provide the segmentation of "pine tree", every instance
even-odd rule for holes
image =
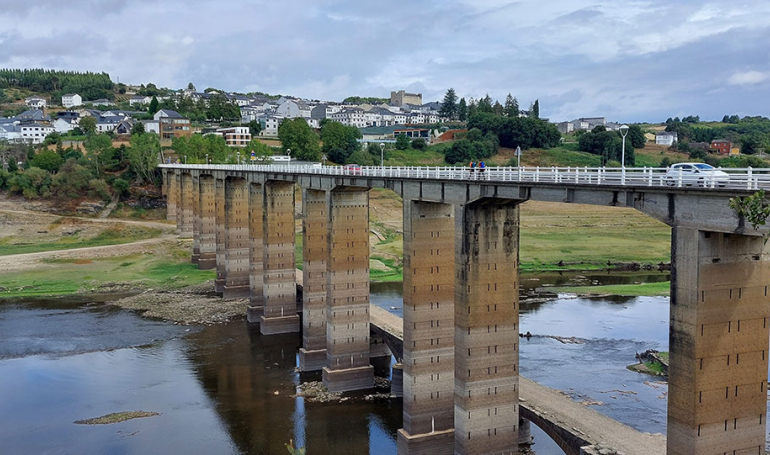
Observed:
[[[504,110],[507,117],[513,118],[518,117],[518,109],[515,108],[514,103],[514,99],[510,93],[509,93],[506,98]]]
[[[491,98],[488,94],[478,102],[477,111],[480,112],[492,113],[492,100]]]
[[[497,100],[493,106],[492,110],[494,114],[501,117],[504,115],[505,111],[503,106],[502,106]]]
[[[461,98],[458,104],[457,113],[457,117],[459,121],[466,121],[468,117],[468,109],[465,98]]]
[[[159,103],[156,97],[154,95],[149,105],[149,107],[148,112],[152,115],[154,115],[159,109]]]
[[[532,113],[532,117],[536,119],[540,119],[540,115],[539,100],[536,99],[533,106]]]
[[[457,97],[454,89],[450,88],[446,93],[444,99],[442,103],[440,112],[440,116],[451,120],[457,118]]]
[[[478,108],[477,103],[472,97],[468,105],[467,117],[469,121],[478,111]]]

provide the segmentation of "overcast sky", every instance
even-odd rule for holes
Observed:
[[[421,1],[321,0],[236,1],[228,0],[38,0],[32,1],[0,0],[0,67],[37,67],[108,72],[115,81],[182,88],[192,81],[200,91],[209,86],[238,92],[261,91],[337,101],[351,95],[388,97],[391,90],[405,89],[423,93],[423,101],[440,100],[448,87],[454,87],[459,96],[504,98],[509,92],[517,96],[523,109],[539,97],[542,116],[557,120],[602,115],[617,121],[661,121],[668,117],[698,114],[703,118],[720,119],[725,114],[770,116],[770,0],[730,1],[664,0],[636,1],[600,0],[425,0]]]

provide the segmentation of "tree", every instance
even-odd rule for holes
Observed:
[[[451,120],[456,119],[457,115],[457,97],[454,89],[450,88],[446,93],[441,106],[440,112],[440,116]]]
[[[419,150],[422,151],[426,150],[427,146],[427,144],[425,140],[421,138],[416,138],[411,141],[411,148],[415,150]]]
[[[332,161],[336,163],[345,163],[350,155],[357,151],[359,147],[357,142],[362,136],[358,128],[351,126],[347,126],[335,121],[330,121],[325,124],[321,130],[321,139],[323,143],[322,152]]]
[[[478,111],[477,102],[472,98],[471,98],[468,104],[468,108],[467,119],[469,119],[475,115]]]
[[[153,97],[149,105],[148,112],[151,116],[158,112],[159,108],[159,104],[158,100],[156,96],[153,96]]]
[[[751,196],[731,198],[729,203],[731,208],[740,216],[745,217],[745,219],[751,223],[752,227],[756,230],[765,225],[770,215],[770,201],[765,196],[765,190],[760,190]],[[764,235],[765,244],[770,237],[770,233]]]
[[[250,133],[252,137],[254,137],[258,136],[261,131],[262,127],[260,122],[256,120],[251,120],[247,125],[249,128]]]
[[[128,152],[130,167],[136,175],[139,183],[147,183],[152,182],[159,159],[160,151],[160,141],[158,136],[154,133],[145,133],[131,136],[130,145]]]
[[[247,159],[251,162],[251,155],[253,151],[256,162],[267,162],[269,157],[273,155],[273,149],[255,138],[253,138],[246,147],[246,151],[248,155]]]
[[[517,117],[519,116],[519,105],[517,99],[509,93],[506,98],[505,107],[504,106],[505,115],[510,118]]]
[[[495,101],[495,102],[492,109],[494,114],[501,117],[504,116],[504,107],[497,101]]]
[[[645,145],[647,140],[645,136],[643,131],[639,125],[631,125],[627,133],[628,138],[630,142],[634,148],[643,148]]]
[[[111,158],[112,145],[112,141],[107,135],[93,135],[88,137],[85,143],[85,147],[88,153],[88,158],[95,168],[95,173],[99,178],[101,175],[100,161],[107,161],[108,158]]]
[[[118,197],[119,198],[124,195],[128,194],[130,186],[130,183],[122,178],[118,178],[113,181],[112,186]]]
[[[0,103],[2,103],[6,102],[7,98],[7,97],[4,92],[2,88],[0,88]]]
[[[51,175],[48,171],[35,167],[31,167],[23,172],[18,172],[9,180],[8,185],[10,191],[23,194],[26,198],[33,199],[41,196],[45,196],[50,193]]]
[[[458,104],[457,111],[457,119],[460,121],[466,121],[468,116],[468,109],[465,98],[461,98]]]
[[[190,90],[195,91],[195,87],[193,83],[191,82],[189,82],[187,86],[187,89]]]
[[[86,116],[81,118],[79,122],[79,126],[82,131],[88,136],[94,135],[96,131],[96,119],[91,116]]]
[[[395,148],[398,150],[404,150],[408,149],[410,145],[410,141],[409,139],[405,134],[401,133],[396,137],[396,141]]]
[[[534,119],[540,119],[540,113],[539,100],[536,99],[531,108],[530,113],[530,117]]]
[[[480,112],[488,113],[492,113],[493,109],[492,101],[489,95],[487,94],[484,98],[480,99],[477,106],[477,111]]]
[[[30,163],[31,166],[46,170],[52,173],[56,173],[64,162],[63,158],[57,153],[51,150],[43,150],[32,159]]]
[[[145,128],[143,123],[138,121],[132,126],[131,133],[132,136],[138,134],[144,134],[145,132]]]
[[[284,153],[291,149],[291,156],[299,160],[306,161],[320,161],[321,154],[318,137],[303,118],[296,118],[294,119],[287,119],[282,122],[278,130],[278,136],[281,142]]]

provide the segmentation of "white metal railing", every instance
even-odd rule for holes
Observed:
[[[163,164],[158,167],[173,169],[203,169],[233,171],[243,171],[361,177],[401,178],[427,180],[554,183],[574,185],[593,185],[651,187],[667,187],[701,189],[723,189],[746,190],[770,189],[770,169],[736,168],[720,168],[713,172],[689,172],[668,168],[626,168],[624,173],[621,168],[587,167],[488,167],[483,171],[466,167],[409,167],[373,166],[359,167],[277,164],[216,165],[212,164]]]

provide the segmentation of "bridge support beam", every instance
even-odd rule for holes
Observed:
[[[166,219],[170,221],[176,221],[177,199],[177,187],[178,183],[175,172],[172,170],[168,170],[164,172],[164,177],[165,183],[164,187],[167,203],[167,215]]]
[[[182,231],[183,219],[183,203],[182,172],[175,172],[172,177],[172,181],[174,182],[172,189],[174,193],[175,209],[174,213],[175,213],[176,228],[175,232],[179,235]]]
[[[248,205],[249,189],[246,181],[241,178],[228,178],[225,182],[225,280],[223,291],[223,298],[244,298],[249,296],[250,250],[248,218]]]
[[[327,262],[329,256],[327,220],[328,216],[327,191],[303,189],[302,200],[303,232],[303,346],[299,352],[299,362],[301,371],[320,371],[326,364],[326,298]]]
[[[412,201],[406,200],[404,204],[404,289],[403,416],[403,429],[398,430],[398,454],[419,454],[452,453],[454,446],[454,299],[455,266],[454,207],[448,204]]]
[[[676,227],[672,231],[672,288],[670,330],[670,351],[667,452],[671,454],[763,453],[765,442],[770,301],[770,250],[759,237],[716,233]]]
[[[323,370],[323,381],[329,391],[336,392],[373,388],[373,368],[370,364],[369,325],[369,202],[368,189],[354,188],[340,188],[330,191],[328,227],[328,247],[330,255],[327,271],[327,322],[326,331],[327,363]]]
[[[249,228],[250,250],[249,282],[250,290],[250,300],[247,312],[247,321],[251,323],[260,322],[260,318],[264,315],[264,269],[263,265],[264,261],[264,231],[263,227],[264,217],[264,196],[262,183],[249,183]]]
[[[518,325],[519,208],[516,202],[500,200],[483,200],[464,206],[457,206],[455,229],[456,261],[455,302],[455,454],[513,454],[518,452],[518,356]]]
[[[215,222],[216,228],[215,232],[216,244],[216,268],[215,291],[223,294],[226,274],[225,237],[226,239],[225,218],[225,179],[217,178],[215,182]]]
[[[294,200],[294,184],[290,182],[267,181],[264,186],[264,219],[263,223],[264,235],[264,275],[263,291],[265,300],[264,313],[260,321],[260,332],[265,335],[296,332],[300,330],[296,302],[295,247]]]
[[[190,173],[181,173],[181,203],[182,211],[180,231],[180,236],[186,238],[191,238],[193,234],[193,190],[192,177]]]
[[[216,214],[215,191],[215,180],[211,175],[202,174],[199,178],[200,195],[199,196],[199,206],[200,220],[199,245],[200,253],[198,263],[200,269],[205,270],[214,269],[216,266]]]
[[[201,223],[200,198],[200,173],[196,173],[192,175],[192,196],[193,238],[193,252],[191,258],[191,262],[194,264],[199,264],[200,256],[200,245]]]

